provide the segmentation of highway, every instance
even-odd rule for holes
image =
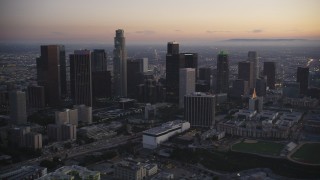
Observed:
[[[104,139],[91,143],[79,146],[69,149],[67,149],[46,155],[43,155],[37,158],[32,159],[25,161],[13,164],[3,167],[1,167],[0,172],[4,172],[12,168],[17,167],[27,166],[34,165],[39,165],[39,163],[43,160],[47,159],[51,159],[54,157],[58,157],[65,158],[65,155],[68,154],[68,158],[70,158],[101,150],[119,146],[125,144],[130,141],[134,142],[141,141],[142,137],[142,133],[137,133],[137,134],[129,136],[124,136],[122,135],[114,138],[108,139]]]

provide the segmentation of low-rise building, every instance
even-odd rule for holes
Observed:
[[[158,172],[158,168],[157,164],[146,164],[145,166],[146,170],[146,174],[148,177],[152,176]]]
[[[162,124],[162,126],[157,127],[147,130],[143,132],[143,146],[144,148],[153,149],[157,148],[161,143],[167,141],[170,137],[183,132],[189,129],[190,127],[190,123],[188,122],[183,121],[179,120],[174,120],[176,121],[172,121]]]
[[[119,179],[126,180],[140,180],[145,179],[147,175],[147,171],[143,164],[139,162],[133,160],[127,159],[129,160],[122,161],[115,166],[114,177]]]
[[[32,133],[27,133],[25,136],[26,147],[33,149],[42,149],[42,134],[38,133],[35,133],[31,132]]]
[[[84,104],[80,105],[74,105],[73,108],[78,110],[78,121],[86,124],[92,124],[92,107],[84,105]]]
[[[319,100],[315,98],[305,97],[303,98],[284,98],[283,101],[284,104],[293,106],[294,107],[312,108],[314,108],[318,106],[319,104]]]
[[[47,174],[47,168],[42,167],[38,166],[23,166],[21,167],[12,169],[5,172],[0,172],[0,179],[7,180],[27,179],[37,179]]]
[[[234,119],[222,121],[217,126],[218,131],[224,131],[228,134],[239,136],[247,137],[260,138],[272,138],[285,139],[289,136],[292,126],[300,120],[302,116],[302,113],[296,112],[284,113],[278,118],[279,113],[275,112],[274,113],[268,112],[262,112],[262,114],[258,114],[251,119],[239,118],[235,117]]]
[[[81,179],[89,179],[100,180],[100,172],[96,171],[91,171],[84,167],[75,165],[71,165],[73,166],[64,166],[58,169],[51,173],[46,174],[46,175],[38,179],[41,180],[46,180],[59,179],[74,180],[76,176],[80,178]]]
[[[305,119],[304,126],[304,130],[308,132],[315,133],[320,133],[320,114],[315,114],[311,113],[313,114],[309,114],[303,119]]]

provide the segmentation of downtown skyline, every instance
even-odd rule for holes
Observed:
[[[300,0],[264,1],[245,0],[241,1],[230,0],[226,1],[211,1],[207,0],[195,1],[190,0],[184,1],[179,0],[175,1],[149,1],[145,0],[131,1],[125,0],[117,1],[113,0],[107,1],[87,1],[83,0],[77,1],[46,1],[32,0],[28,1],[12,0],[2,0],[0,10],[1,19],[0,42],[42,42],[75,43],[90,42],[109,43],[113,41],[114,30],[120,28],[125,30],[129,41],[133,43],[164,43],[169,40],[174,40],[187,43],[218,41],[238,38],[261,39],[297,39],[320,40],[320,28],[319,15],[317,9],[320,5],[320,1],[315,0],[305,1]]]

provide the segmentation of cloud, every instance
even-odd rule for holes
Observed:
[[[136,31],[136,33],[146,35],[150,35],[155,34],[155,31],[147,30],[144,30],[140,31]]]
[[[249,32],[253,33],[262,33],[264,31],[261,29],[255,29]]]
[[[232,31],[224,31],[226,30],[216,31],[208,30],[205,32],[210,33],[228,33]]]

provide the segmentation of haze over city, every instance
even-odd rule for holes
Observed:
[[[0,42],[49,42],[68,43],[89,42],[112,43],[114,29],[121,28],[125,30],[129,43],[164,43],[168,40],[174,40],[184,43],[195,43],[199,44],[237,38],[263,39],[267,38],[278,39],[299,39],[320,40],[320,16],[319,12],[320,2],[316,0],[305,1],[301,0],[268,0],[264,1],[248,0],[219,0],[215,1],[209,0],[194,1],[190,0],[163,0],[159,1],[139,0],[135,1],[127,0],[97,0],[93,1],[81,0],[72,0],[68,1],[60,0],[53,1],[33,0],[2,0],[0,8]]]
[[[60,179],[131,180],[190,179],[194,180],[241,179],[320,179],[320,23],[320,0],[121,0],[0,0],[0,179],[6,180],[27,179],[50,180]]]

